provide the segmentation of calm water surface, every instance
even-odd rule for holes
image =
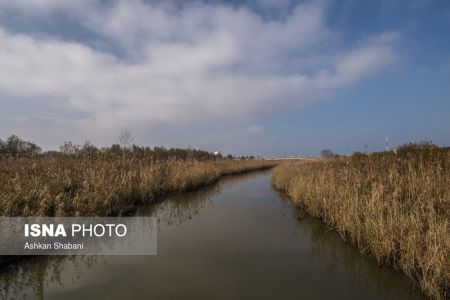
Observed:
[[[338,234],[328,230],[319,221],[304,216],[270,186],[270,171],[224,179],[218,184],[195,192],[172,197],[161,203],[142,208],[138,214],[155,216],[159,219],[158,256],[112,257],[91,257],[85,256],[63,257],[42,257],[25,261],[0,269],[0,299],[211,299],[425,299],[418,289],[414,288],[405,276],[388,268],[380,267],[370,258],[360,256],[357,250],[342,241]]]

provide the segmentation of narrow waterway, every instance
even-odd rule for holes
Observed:
[[[0,299],[231,299],[425,299],[418,288],[414,288],[405,276],[386,267],[379,267],[373,259],[361,256],[356,249],[344,242],[336,232],[330,231],[318,221],[304,215],[270,187],[270,171],[226,178],[217,184],[194,192],[172,197],[160,203],[143,207],[138,214],[156,216],[159,224],[157,256],[61,257],[39,257],[0,268]]]

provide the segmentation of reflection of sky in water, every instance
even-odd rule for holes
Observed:
[[[328,231],[323,224],[312,218],[296,218],[302,213],[294,208],[270,187],[270,172],[262,176],[250,175],[224,179],[219,185],[210,186],[199,191],[171,197],[167,201],[140,209],[140,215],[156,215],[159,219],[158,256],[45,258],[28,261],[7,267],[0,273],[1,295],[16,296],[20,297],[24,292],[38,299],[83,299],[164,298],[204,299],[219,298],[297,299],[338,298],[379,299],[423,299],[422,294],[414,290],[406,277],[388,268],[381,268],[370,258],[360,256],[357,250],[342,241],[337,233]]]

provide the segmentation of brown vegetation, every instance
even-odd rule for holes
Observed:
[[[96,152],[94,156],[86,152],[75,155],[61,155],[26,157],[16,157],[0,156],[0,215],[7,216],[106,216],[126,214],[140,204],[147,203],[167,194],[192,190],[218,180],[221,176],[272,167],[274,163],[258,160],[239,160],[223,159],[199,161],[174,159],[156,160],[144,156],[128,155],[103,155]]]
[[[287,162],[276,167],[273,172],[272,182],[274,187],[287,193],[292,200],[312,215],[320,218],[360,249],[362,253],[373,255],[380,264],[389,264],[400,270],[419,283],[424,292],[431,297],[438,299],[450,297],[450,152],[430,144],[410,145],[402,146],[397,152],[374,153],[369,155],[357,154],[350,157],[333,158],[310,162]]]

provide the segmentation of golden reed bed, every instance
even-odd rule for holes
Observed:
[[[152,202],[157,198],[167,194],[192,190],[216,181],[223,176],[272,167],[272,162],[257,160],[236,160],[222,159],[214,161],[174,160],[157,161],[123,156],[114,158],[91,158],[87,156],[72,156],[63,155],[51,158],[45,157],[23,158],[0,158],[0,215],[7,216],[107,216],[127,214],[140,204]]]
[[[402,146],[397,152],[378,153],[369,155],[359,154],[350,157],[326,159],[312,162],[290,162],[277,166],[273,171],[272,182],[274,187],[288,194],[292,200],[312,215],[320,218],[356,246],[364,254],[372,254],[380,264],[389,264],[400,270],[417,282],[428,296],[438,299],[450,298],[450,151],[428,144]]]

